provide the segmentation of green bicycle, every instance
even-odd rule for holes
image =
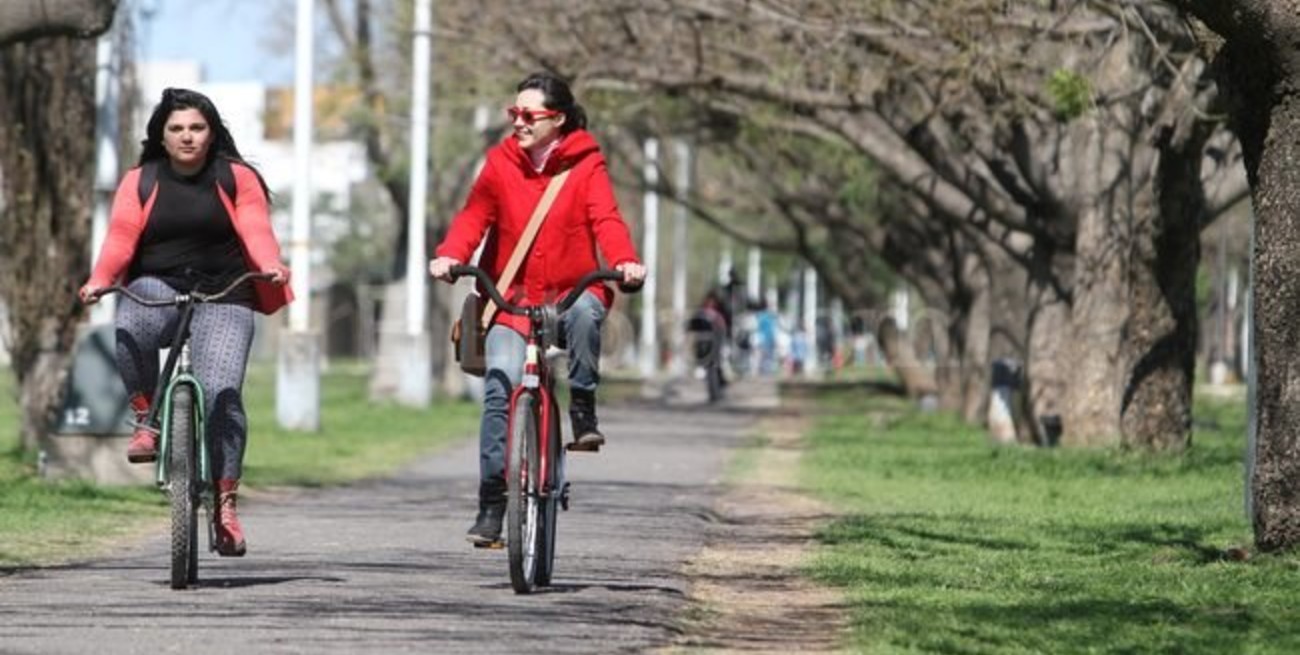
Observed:
[[[216,508],[210,465],[204,414],[204,390],[192,370],[189,351],[190,327],[195,307],[202,303],[219,301],[241,285],[258,279],[269,280],[273,275],[266,273],[245,273],[217,293],[180,293],[169,299],[146,299],[119,285],[104,288],[97,297],[117,292],[142,305],[152,307],[175,306],[179,311],[179,319],[164,367],[160,373],[147,421],[149,425],[160,425],[159,448],[156,469],[156,484],[169,498],[171,509],[170,587],[183,590],[198,581],[198,511],[201,506],[207,515],[209,550],[215,551],[215,537],[212,519]]]

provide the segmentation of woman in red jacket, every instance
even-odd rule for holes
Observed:
[[[430,264],[431,276],[448,282],[450,267],[468,261],[491,227],[479,264],[495,278],[501,277],[507,262],[550,180],[562,171],[570,171],[506,295],[512,302],[536,305],[568,293],[583,275],[598,268],[597,248],[611,267],[623,273],[625,285],[642,283],[647,270],[640,263],[618,207],[604,159],[594,138],[586,130],[586,114],[563,79],[540,72],[519,83],[514,104],[506,109],[514,132],[491,150],[462,210],[457,214]],[[527,319],[498,312],[487,335],[484,410],[480,430],[480,466],[479,511],[468,538],[480,547],[499,542],[505,506],[504,452],[508,420],[507,409],[509,395],[522,376]],[[600,327],[613,299],[613,291],[603,284],[593,285],[562,319],[569,351],[570,411],[576,450],[597,450],[606,440],[597,428],[594,392],[599,381]]]
[[[266,185],[259,173],[244,161],[213,103],[203,94],[183,89],[166,89],[148,122],[139,165],[126,173],[115,193],[108,233],[93,272],[79,292],[84,302],[95,302],[104,288],[121,281],[142,297],[169,298],[180,292],[220,290],[236,277],[248,271],[271,273],[274,279],[237,290],[221,302],[196,305],[191,326],[191,358],[195,373],[204,389],[211,462],[217,481],[219,507],[214,520],[219,555],[242,556],[247,548],[235,507],[247,435],[247,422],[242,402],[242,385],[253,332],[253,311],[272,313],[290,301],[289,270],[281,263],[279,246],[270,226]],[[168,345],[180,313],[173,307],[145,307],[124,299],[116,310],[116,360],[138,422],[126,455],[131,462],[153,462],[157,456],[157,426],[145,424],[159,373],[159,349]]]

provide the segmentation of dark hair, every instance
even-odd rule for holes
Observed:
[[[577,129],[585,129],[587,125],[586,113],[582,106],[577,103],[568,83],[558,76],[544,72],[538,72],[530,75],[517,85],[516,92],[522,92],[526,90],[533,89],[541,91],[544,97],[543,104],[544,108],[561,111],[565,115],[566,119],[560,129],[561,134],[567,134]]]
[[[218,156],[241,164],[253,171],[269,201],[270,193],[265,181],[259,172],[243,158],[215,105],[206,95],[193,90],[169,87],[164,90],[147,123],[145,140],[141,143],[142,149],[138,164],[142,165],[152,160],[163,159],[168,156],[163,144],[163,133],[168,119],[175,110],[195,109],[203,116],[212,132],[212,140],[207,153],[207,164]]]

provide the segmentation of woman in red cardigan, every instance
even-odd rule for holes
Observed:
[[[429,268],[433,277],[450,282],[450,267],[468,261],[490,228],[479,265],[498,279],[551,178],[566,170],[570,172],[506,295],[512,302],[533,305],[567,294],[583,275],[598,268],[597,248],[611,267],[624,273],[623,283],[634,286],[643,282],[647,269],[640,263],[615,198],[604,159],[594,138],[586,130],[586,114],[563,79],[540,72],[519,83],[514,104],[506,109],[514,132],[491,150],[462,210],[456,215]],[[507,407],[511,389],[521,381],[526,342],[527,319],[498,312],[487,335],[484,410],[480,430],[480,466],[479,511],[468,538],[477,546],[489,546],[499,541],[505,509],[504,451],[508,421]],[[593,285],[562,318],[569,352],[570,412],[576,450],[596,451],[606,440],[597,427],[594,392],[599,381],[600,327],[613,300],[613,291],[603,284]]]
[[[253,311],[271,314],[290,301],[289,269],[281,263],[279,246],[269,221],[267,188],[260,175],[242,159],[214,104],[205,95],[185,89],[166,89],[148,122],[139,165],[126,173],[115,193],[108,233],[91,276],[79,291],[83,302],[94,303],[104,288],[121,281],[139,296],[165,299],[185,291],[217,292],[237,276],[250,271],[270,273],[273,279],[236,290],[222,302],[196,305],[191,326],[191,362],[205,393],[205,410],[212,467],[217,480],[219,507],[214,520],[219,555],[242,556],[247,547],[235,508],[247,434],[247,421],[242,402],[242,385],[253,332]],[[116,360],[138,422],[126,455],[131,462],[153,462],[157,456],[158,426],[146,424],[153,392],[159,375],[159,349],[169,344],[180,314],[174,307],[145,307],[125,299],[116,310]]]

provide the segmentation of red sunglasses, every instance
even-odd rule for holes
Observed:
[[[525,125],[532,125],[538,120],[552,118],[564,113],[558,110],[550,110],[544,109],[538,110],[534,110],[512,106],[507,106],[506,111],[507,115],[511,123],[520,118]]]

